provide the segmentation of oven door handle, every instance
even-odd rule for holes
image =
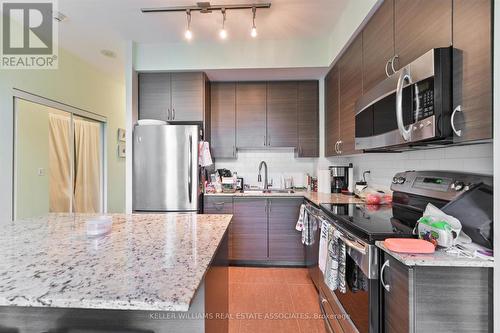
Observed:
[[[319,303],[321,312],[324,320],[328,329],[329,333],[335,333],[329,321],[329,319],[323,304],[328,302],[327,299],[326,299],[320,295],[319,298]]]
[[[338,231],[340,234],[340,240],[346,244],[346,246],[347,246],[355,250],[363,255],[367,255],[367,251],[366,246],[364,246],[355,241],[348,238],[343,231],[334,226],[334,229]]]
[[[364,255],[366,255],[367,254],[366,249],[365,247],[362,247],[356,244],[352,241],[345,237],[340,237],[340,238],[346,245],[355,250],[359,252]]]
[[[411,135],[412,125],[409,126],[407,130],[405,127],[403,119],[403,107],[402,103],[403,91],[404,85],[406,81],[411,84],[412,82],[412,78],[407,66],[400,71],[400,73],[397,85],[396,94],[396,114],[398,129],[401,135],[405,141],[410,141]],[[418,88],[415,84],[416,90],[416,104],[417,102],[416,109],[419,110],[420,108],[420,104],[418,94]]]

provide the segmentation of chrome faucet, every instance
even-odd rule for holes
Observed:
[[[265,161],[261,161],[259,165],[258,178],[258,182],[262,182],[262,180],[261,171],[263,166],[265,167],[264,182],[264,191],[267,191],[268,189],[269,184],[268,183],[268,169],[267,165]]]

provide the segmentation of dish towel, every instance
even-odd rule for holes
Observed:
[[[321,225],[320,236],[319,247],[318,264],[319,268],[324,275],[325,273],[326,264],[327,260],[327,256],[328,252],[327,253],[328,241],[329,233],[331,226],[327,221],[323,220],[321,220]]]
[[[355,293],[359,291],[368,291],[368,279],[364,273],[359,266],[355,263],[353,259],[347,256],[346,269],[346,276],[347,284],[352,292]]]
[[[199,144],[199,165],[202,167],[206,167],[212,165],[213,163],[210,151],[209,142],[204,141],[200,141]]]
[[[297,223],[296,224],[295,229],[298,231],[303,231],[304,229],[304,220],[305,210],[305,206],[303,203],[300,207],[300,211]]]
[[[330,230],[328,244],[328,251],[326,269],[326,273],[324,276],[325,284],[333,291],[338,290],[342,293],[346,293],[346,282],[345,278],[346,258],[346,251],[344,242],[340,239],[341,233],[332,227]]]
[[[313,244],[314,240],[315,231],[313,228],[313,222],[314,222],[311,218],[307,210],[305,210],[304,215],[304,224],[302,232],[302,243],[307,246],[309,246]]]

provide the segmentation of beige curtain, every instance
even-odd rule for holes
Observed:
[[[49,212],[71,212],[71,201],[73,189],[71,178],[71,151],[70,147],[71,141],[71,117],[52,113],[49,116]]]
[[[74,211],[80,213],[96,213],[101,212],[101,179],[100,175],[101,157],[100,149],[101,137],[101,127],[100,123],[85,120],[76,118],[74,121],[75,149],[75,175],[74,198]]]

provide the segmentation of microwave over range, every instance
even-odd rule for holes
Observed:
[[[452,47],[432,49],[378,84],[359,98],[356,104],[355,129],[355,149],[360,150],[371,151],[384,150],[396,150],[407,147],[432,144],[444,144],[451,143],[453,138],[452,85]]]

